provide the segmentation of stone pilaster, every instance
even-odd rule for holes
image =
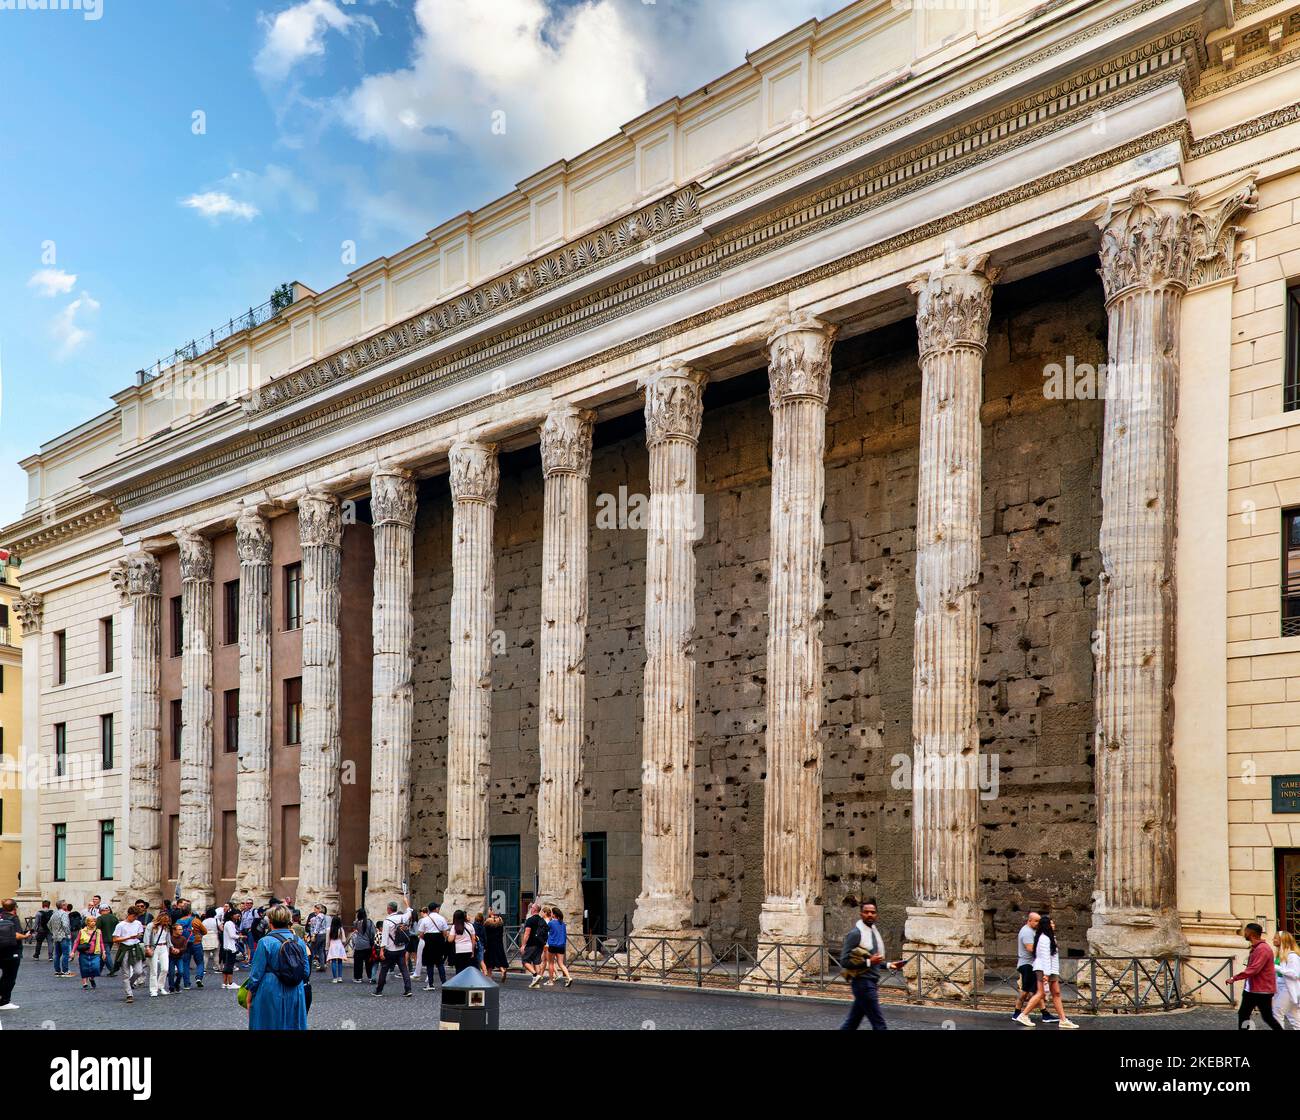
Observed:
[[[14,896],[24,917],[39,907],[41,883],[40,874],[40,819],[38,785],[34,779],[38,773],[40,729],[42,725],[40,706],[42,684],[40,676],[43,617],[43,596],[38,592],[24,592],[15,599],[14,607],[22,632],[22,746],[19,764],[27,778],[25,784],[28,794],[22,798],[19,884]]]
[[[981,417],[983,364],[996,270],[988,269],[986,256],[950,250],[940,266],[910,284],[918,300],[917,323],[922,382],[916,548],[917,609],[914,623],[912,819],[914,905],[908,908],[904,937],[909,950],[951,953],[983,953],[983,923],[979,892],[978,690],[981,467]],[[940,966],[956,966],[956,960],[944,960]]]
[[[338,913],[338,840],[341,789],[340,690],[340,585],[342,530],[340,503],[332,494],[309,492],[299,500],[299,528],[303,574],[302,677],[303,723],[300,756],[300,858],[298,891],[294,902],[305,911],[322,902],[331,913]]]
[[[560,906],[572,931],[580,933],[583,902],[581,882],[582,836],[582,755],[585,721],[585,646],[588,600],[588,487],[591,469],[593,414],[570,406],[559,406],[548,415],[540,430],[544,493],[539,709],[540,781],[538,799],[538,859],[540,899]]]
[[[1096,682],[1097,883],[1088,946],[1094,955],[1152,957],[1186,952],[1175,899],[1175,845],[1171,686],[1173,678],[1175,494],[1175,427],[1179,380],[1181,302],[1192,277],[1205,224],[1194,208],[1197,196],[1185,188],[1141,188],[1111,206],[1101,221],[1100,261],[1108,313],[1108,360],[1102,474],[1101,573],[1097,607]]]
[[[213,692],[212,683],[213,563],[211,542],[197,533],[182,531],[177,534],[180,556],[183,638],[181,676],[183,726],[180,757],[178,888],[183,898],[190,899],[198,913],[213,902]]]
[[[274,876],[271,839],[271,752],[271,590],[272,543],[269,524],[256,508],[246,507],[236,522],[236,545],[240,566],[239,601],[239,681],[238,746],[236,800],[238,852],[236,887],[237,895],[263,901],[271,895]]]
[[[773,424],[770,539],[769,624],[767,651],[767,712],[764,835],[764,902],[760,916],[760,942],[820,944],[824,937],[822,899],[822,747],[819,735],[822,705],[823,508],[825,487],[825,422],[831,382],[831,349],[837,329],[813,318],[782,322],[769,341],[769,396]],[[788,976],[792,962],[783,961],[782,974]]]
[[[462,440],[454,443],[450,453],[450,483],[453,500],[453,587],[451,609],[451,680],[448,731],[447,788],[448,881],[443,908],[449,918],[458,907],[470,913],[485,908],[488,870],[488,794],[490,770],[492,640],[495,600],[493,523],[500,476],[495,445]]]
[[[695,669],[692,657],[695,622],[695,566],[697,445],[702,423],[704,375],[674,362],[664,366],[643,380],[650,486],[646,563],[646,594],[642,793],[642,882],[634,913],[635,933],[651,937],[681,935],[693,925],[693,780]]]
[[[414,527],[417,499],[415,482],[408,471],[384,469],[375,472],[371,481],[371,506],[374,538],[371,773],[368,881],[365,903],[368,913],[382,914],[388,901],[400,899],[407,876],[413,712],[412,651],[414,624],[412,609]]]

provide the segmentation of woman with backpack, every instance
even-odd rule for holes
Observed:
[[[248,977],[243,986],[248,993],[249,1030],[307,1030],[307,999],[305,990],[311,974],[310,955],[307,944],[291,932],[292,915],[287,906],[276,905],[267,912],[271,931],[258,941]]]
[[[146,931],[145,948],[150,998],[169,994],[169,967],[171,959],[171,919],[167,909],[160,909]]]
[[[105,957],[105,944],[103,936],[97,927],[97,918],[87,917],[78,935],[74,951],[77,957],[79,973],[82,979],[82,990],[87,990],[96,988],[96,979],[100,974]]]
[[[374,921],[369,920],[364,909],[358,909],[352,929],[352,946],[354,971],[353,983],[363,983],[363,970],[366,978],[373,983],[375,963],[374,945],[376,932]]]

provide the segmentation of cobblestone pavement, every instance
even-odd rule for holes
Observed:
[[[571,989],[526,990],[521,974],[513,974],[502,995],[502,1029],[740,1029],[826,1030],[835,1028],[845,1015],[846,1004],[577,980]],[[126,1006],[122,981],[100,977],[97,991],[83,992],[78,978],[55,979],[48,961],[23,960],[13,998],[21,1009],[0,1013],[0,1027],[7,1029],[139,1029],[245,1028],[247,1015],[237,1007],[234,994],[216,985],[151,1000],[145,985],[137,990],[135,1003]],[[374,998],[372,985],[353,985],[348,968],[344,984],[335,985],[316,974],[311,1029],[432,1029],[438,1024],[439,994],[422,991],[422,981],[415,984],[412,998],[403,998],[399,976],[395,987],[390,981],[382,998]],[[1082,1030],[1233,1030],[1236,1012],[1226,1009],[1196,1009],[1168,1014],[1079,1016]],[[976,1012],[887,1004],[884,1011],[891,1029],[1022,1030],[1003,1011]]]

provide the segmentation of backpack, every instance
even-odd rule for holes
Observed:
[[[0,949],[14,949],[18,947],[19,943],[17,936],[20,929],[21,920],[17,913],[0,913]]]
[[[285,986],[293,986],[304,982],[304,977],[307,973],[307,958],[301,941],[291,934],[288,938],[280,938],[271,934],[271,938],[280,946],[270,970]]]
[[[360,928],[354,930],[352,942],[354,949],[368,950],[372,948],[375,934],[374,923],[368,919],[360,924]]]
[[[412,946],[412,935],[406,922],[399,923],[395,918],[385,919],[391,923],[390,940],[398,952],[408,952]]]

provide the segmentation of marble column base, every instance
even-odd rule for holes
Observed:
[[[1187,955],[1189,947],[1176,910],[1124,909],[1106,910],[1095,897],[1091,925],[1088,931],[1088,951],[1090,956],[1111,957],[1164,958]]]
[[[825,941],[823,907],[803,899],[788,899],[768,897],[760,912],[756,963],[742,981],[742,989],[754,991],[769,990],[798,983],[803,976],[829,969],[829,959],[824,949]]]

